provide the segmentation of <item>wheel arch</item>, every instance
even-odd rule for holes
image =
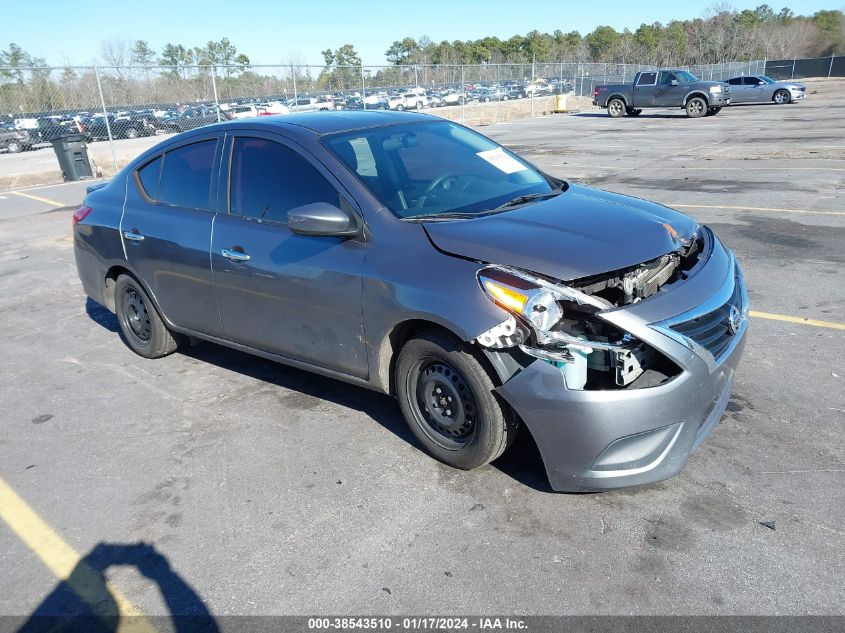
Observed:
[[[695,97],[702,97],[709,108],[709,99],[708,95],[700,90],[694,90],[686,95],[683,102],[684,108],[690,100]]]
[[[627,106],[629,105],[627,98],[623,94],[619,93],[614,93],[607,96],[605,103],[605,107],[614,99],[619,99]]]

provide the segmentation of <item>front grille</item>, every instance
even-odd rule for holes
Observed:
[[[730,325],[730,318],[732,307],[742,312],[742,293],[741,284],[738,279],[733,292],[729,300],[717,309],[684,322],[671,325],[673,330],[694,341],[709,351],[717,361],[729,346],[735,334]]]

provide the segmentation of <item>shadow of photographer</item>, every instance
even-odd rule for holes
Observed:
[[[146,617],[139,612],[117,592],[110,588],[105,573],[111,567],[133,567],[143,576],[157,584],[172,624],[172,629],[178,633],[219,633],[219,627],[201,598],[187,582],[172,569],[167,559],[150,544],[140,542],[132,544],[99,543],[77,563],[68,578],[59,583],[41,603],[18,630],[18,633],[83,633],[144,632],[157,630]]]

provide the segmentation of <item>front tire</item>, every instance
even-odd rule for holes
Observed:
[[[704,98],[700,97],[692,97],[687,103],[685,107],[686,113],[689,118],[698,118],[706,115],[708,108],[707,104]]]
[[[179,342],[178,336],[170,331],[164,323],[146,292],[136,280],[128,275],[120,275],[116,281],[114,291],[116,316],[123,340],[132,351],[145,358],[152,359],[158,358],[171,354],[178,348]]]
[[[493,394],[494,384],[491,376],[474,355],[465,349],[461,342],[449,336],[434,332],[428,332],[408,341],[402,349],[396,362],[395,381],[400,407],[408,425],[415,436],[436,459],[456,468],[468,470],[480,467],[498,458],[514,440],[518,428],[511,410]]]
[[[11,153],[18,153],[22,152],[24,148],[22,143],[13,140],[9,142],[6,146],[7,150]]]
[[[780,90],[776,91],[773,96],[774,103],[781,105],[790,103],[791,99],[791,94],[786,90]]]
[[[614,99],[610,100],[607,105],[607,109],[609,116],[613,118],[617,118],[622,117],[626,110],[625,103],[620,99]]]

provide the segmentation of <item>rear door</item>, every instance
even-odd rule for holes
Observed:
[[[644,107],[650,107],[655,105],[655,95],[657,76],[657,72],[642,72],[638,77],[635,85],[633,89],[633,107],[637,108]]]
[[[228,137],[225,153],[229,160],[228,189],[220,192],[220,207],[229,211],[216,216],[211,253],[211,264],[225,338],[237,343],[358,377],[366,377],[368,368],[362,317],[361,279],[366,243],[349,239],[296,235],[287,227],[286,212],[292,208],[316,202],[326,202],[350,209],[348,195],[324,166],[298,146],[279,136],[253,132]]]
[[[128,178],[126,202],[121,222],[121,235],[128,264],[145,285],[168,320],[177,326],[217,336],[222,334],[209,263],[209,256],[215,199],[212,176],[219,167],[222,143],[217,134],[193,137],[181,145],[173,147],[146,162]]]

